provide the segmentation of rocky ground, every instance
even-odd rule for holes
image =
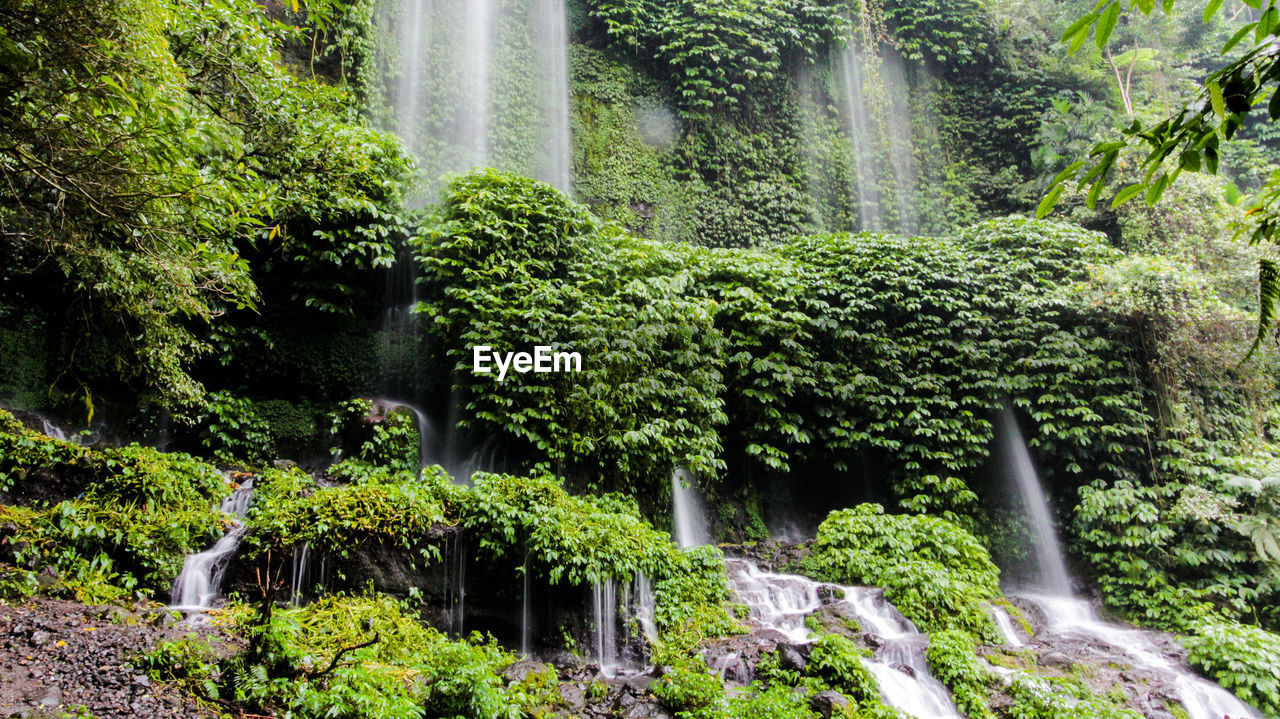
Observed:
[[[95,607],[64,600],[39,599],[23,605],[0,605],[0,717],[41,717],[90,715],[98,719],[145,717],[161,719],[206,716],[210,715],[174,692],[152,684],[140,664],[140,657],[160,639],[171,639],[193,631],[207,637],[219,631],[214,629],[178,625],[166,614],[104,606]]]

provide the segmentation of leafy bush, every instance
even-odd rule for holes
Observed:
[[[253,402],[225,391],[220,391],[209,394],[205,413],[200,422],[201,428],[200,433],[202,446],[211,452],[214,459],[220,463],[231,464],[238,461],[253,465],[261,465],[272,457],[275,450],[268,424],[259,416]]]
[[[878,684],[871,672],[862,662],[863,652],[848,638],[836,635],[824,635],[814,642],[805,674],[822,680],[825,684],[845,695],[858,705],[882,705]]]
[[[1203,480],[1208,486],[1171,481],[1158,485],[1138,485],[1123,481],[1108,485],[1098,482],[1080,489],[1081,500],[1075,511],[1074,526],[1085,557],[1097,574],[1097,583],[1106,602],[1146,624],[1177,630],[1187,630],[1213,606],[1233,617],[1255,617],[1271,623],[1277,619],[1269,609],[1277,591],[1276,581],[1259,563],[1248,538],[1236,530],[1239,502],[1229,493],[1214,490],[1215,481],[1212,474]]]
[[[9,477],[15,494],[24,491],[26,482],[52,482],[70,474],[80,477],[75,484],[81,496],[28,507],[0,505],[0,519],[11,527],[6,556],[0,555],[0,561],[13,563],[7,570],[9,590],[26,594],[33,590],[38,571],[50,571],[56,580],[48,589],[68,592],[88,603],[121,600],[137,589],[153,593],[167,591],[187,555],[206,546],[221,530],[216,504],[230,490],[225,478],[214,467],[182,454],[168,454],[135,445],[98,450],[79,447],[24,430],[6,413],[0,413],[0,477]]]
[[[1190,651],[1188,661],[1226,688],[1234,692],[1244,701],[1268,716],[1280,715],[1280,678],[1275,670],[1280,664],[1280,635],[1247,625],[1209,619],[1195,625],[1193,635],[1182,638],[1182,642]]]
[[[972,535],[943,518],[916,515],[886,515],[879,504],[862,504],[852,509],[835,511],[820,525],[811,556],[805,560],[805,571],[826,581],[884,586],[886,598],[925,633],[957,628],[996,643],[1001,636],[983,606],[983,600],[999,597],[998,572],[981,543]]]
[[[162,644],[148,657],[152,673],[179,681],[193,694],[258,711],[281,712],[298,717],[361,719],[365,717],[420,718],[429,706],[433,715],[479,719],[504,719],[523,715],[524,693],[509,689],[500,671],[516,659],[493,642],[474,634],[470,640],[449,640],[441,633],[416,621],[407,606],[377,595],[365,597],[326,596],[305,607],[276,610],[264,626],[247,615],[240,628],[250,637],[250,648],[219,663],[217,675],[212,672],[208,658],[181,643]]]
[[[927,659],[934,675],[951,690],[953,700],[964,715],[972,719],[994,719],[995,715],[988,705],[989,688],[994,678],[992,674],[977,657],[977,643],[973,636],[964,631],[951,629],[931,634],[927,651]]]

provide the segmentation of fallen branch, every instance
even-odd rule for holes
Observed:
[[[323,670],[317,673],[308,674],[309,678],[314,679],[322,677],[330,673],[336,669],[343,656],[354,651],[371,646],[380,640],[380,633],[375,632],[373,638],[365,642],[342,648],[337,652],[328,666]]]

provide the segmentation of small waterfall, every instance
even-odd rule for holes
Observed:
[[[221,502],[219,509],[231,518],[231,529],[210,548],[200,553],[188,555],[185,559],[183,569],[176,579],[171,590],[171,607],[186,610],[202,610],[211,608],[213,603],[220,595],[220,585],[226,569],[245,531],[241,521],[248,509],[252,496],[252,479],[248,479]]]
[[[69,441],[68,436],[65,431],[45,418],[40,416],[41,428],[41,432],[48,437],[61,441]]]
[[[1088,602],[1068,596],[1027,595],[1023,598],[1033,602],[1045,615],[1048,624],[1043,631],[1060,636],[1074,636],[1099,642],[1125,655],[1141,668],[1165,675],[1176,689],[1180,701],[1192,719],[1262,719],[1263,715],[1245,704],[1234,695],[1216,684],[1196,675],[1189,669],[1168,659],[1155,641],[1156,635],[1150,632],[1107,623],[1100,620]]]
[[[804,617],[821,607],[821,602],[818,595],[818,583],[806,577],[777,574],[761,571],[753,562],[737,559],[726,559],[726,567],[730,583],[739,600],[748,606],[752,620],[761,626],[777,631],[787,636],[790,641],[797,643],[808,641],[809,631],[804,624]]]
[[[867,62],[863,52],[854,44],[839,54],[839,66],[844,84],[846,121],[850,140],[850,145],[857,181],[857,201],[860,226],[862,230],[879,231],[883,226],[878,184],[876,179],[873,129],[864,79]]]
[[[904,59],[896,50],[880,41],[880,33],[876,28],[883,20],[864,10],[855,20],[855,26],[844,47],[831,53],[827,65],[836,86],[830,91],[822,90],[839,123],[847,147],[846,166],[853,174],[854,187],[840,190],[841,197],[826,197],[818,201],[849,203],[857,216],[857,227],[863,231],[894,231],[911,234],[920,230],[920,187],[923,175],[915,154],[916,130],[925,133],[929,124],[912,109],[913,94],[924,98],[928,88],[913,86]],[[803,139],[809,146],[804,149],[811,162],[824,156],[831,140],[825,134],[815,135],[816,126],[811,126]],[[825,195],[829,190],[824,187],[810,187],[810,194]]]
[[[531,656],[531,588],[529,554],[526,545],[523,567],[521,623],[521,653],[526,656]]]
[[[1060,545],[1045,496],[1021,431],[1011,408],[1007,406],[998,414],[997,437],[1010,464],[1010,469],[1032,529],[1038,573],[1038,586],[1047,594],[1067,597],[1071,595],[1071,588]]]
[[[672,501],[676,545],[684,548],[711,544],[710,534],[692,474],[682,468],[673,472],[671,480],[672,488]]]
[[[658,632],[656,624],[656,597],[650,581],[644,573],[640,572],[634,577],[632,594],[634,598],[633,614],[640,626],[644,636],[650,642],[656,641],[658,637]]]
[[[874,656],[863,661],[875,678],[886,703],[918,719],[959,719],[959,714],[951,700],[949,691],[930,673],[925,654],[929,637],[920,632],[885,600],[880,590],[860,587],[842,587],[845,597],[842,601],[851,609],[866,632],[878,636],[881,642]],[[804,617],[822,606],[819,591],[820,583],[805,577],[762,572],[752,561],[727,558],[726,563],[730,584],[739,601],[747,605],[753,622],[764,628],[780,632],[795,644],[811,640],[809,631],[804,625]]]
[[[616,581],[610,577],[593,583],[592,592],[594,631],[594,653],[602,673],[608,677],[616,676],[619,665],[619,648],[617,628],[618,621],[616,587]]]
[[[433,425],[425,413],[420,409],[410,404],[398,400],[381,398],[374,401],[388,409],[401,408],[409,410],[415,417],[418,440],[419,470],[436,463],[432,447],[437,443],[437,436]]]
[[[1011,615],[1001,607],[992,605],[990,608],[993,618],[1005,639],[1005,645],[1016,648],[1026,645],[1015,628]]]

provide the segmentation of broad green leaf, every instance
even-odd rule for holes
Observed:
[[[1036,215],[1036,219],[1042,219],[1048,215],[1053,209],[1064,190],[1065,184],[1059,184],[1050,190],[1050,191],[1042,200],[1037,208]]]
[[[1111,5],[1103,14],[1097,25],[1095,32],[1095,37],[1096,43],[1099,49],[1104,48],[1112,34],[1117,24],[1120,13],[1120,5],[1117,3]]]
[[[1112,205],[1113,209],[1118,207],[1127,202],[1134,197],[1142,193],[1146,186],[1142,183],[1136,183],[1126,187],[1119,192],[1113,200]]]

